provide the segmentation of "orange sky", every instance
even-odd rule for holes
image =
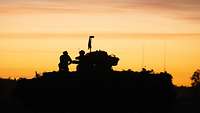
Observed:
[[[15,75],[22,75],[33,74],[34,70],[45,71],[57,70],[57,59],[62,51],[66,49],[71,49],[72,56],[76,56],[76,52],[81,48],[85,48],[87,42],[87,38],[90,33],[98,36],[101,40],[96,39],[96,49],[103,49],[110,48],[110,51],[121,56],[123,61],[117,69],[128,68],[139,70],[141,66],[141,56],[132,56],[134,52],[130,55],[128,51],[140,51],[141,44],[146,42],[149,49],[146,50],[146,62],[149,68],[154,68],[158,71],[162,71],[163,62],[162,64],[163,40],[170,38],[174,40],[169,42],[169,52],[170,50],[168,69],[176,76],[175,83],[179,84],[188,85],[189,83],[188,79],[198,66],[200,53],[196,51],[200,48],[195,44],[198,42],[199,35],[191,35],[194,34],[200,33],[200,1],[196,0],[115,0],[103,0],[99,1],[95,0],[0,0],[0,37],[1,41],[0,43],[1,57],[0,75],[6,75],[10,74]],[[150,53],[156,49],[159,53],[154,56]],[[177,34],[192,34],[190,35],[181,35],[171,36],[170,33]],[[112,47],[104,42],[115,44]],[[185,63],[186,66],[181,65],[181,60]],[[183,42],[182,38],[186,37],[188,39]],[[70,42],[67,46],[63,41]],[[135,35],[137,34],[148,34],[150,35]],[[162,34],[164,35],[152,35],[149,34]],[[52,45],[52,43],[57,41],[57,44]],[[77,43],[75,48],[72,43]],[[176,60],[183,56],[185,56],[180,60]],[[155,56],[157,59],[152,60]],[[64,37],[64,40],[59,39]],[[113,34],[108,36],[107,34]],[[183,77],[179,75],[185,75]],[[154,64],[153,62],[158,62]]]

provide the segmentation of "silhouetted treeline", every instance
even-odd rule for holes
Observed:
[[[171,81],[171,76],[166,73],[161,73],[155,74],[154,72],[150,71],[135,72],[128,70],[130,71],[115,71],[107,73],[85,73],[71,72],[67,73],[57,72],[52,72],[44,73],[32,79],[28,79],[22,78],[17,80],[11,79],[0,79],[0,106],[2,106],[1,111],[16,112],[38,111],[41,112],[43,111],[48,112],[70,111],[75,112],[93,111],[98,112],[99,111],[120,112],[130,111],[137,112],[149,112],[151,111],[156,112],[163,111],[171,113],[179,113],[177,112],[186,113],[190,112],[194,113],[198,113],[199,109],[200,95],[200,88],[196,86],[190,87],[178,87],[173,85]]]

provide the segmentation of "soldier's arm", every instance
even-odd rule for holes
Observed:
[[[69,64],[73,63],[72,62],[72,60],[70,56],[69,57]]]

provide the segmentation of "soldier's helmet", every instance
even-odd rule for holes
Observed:
[[[84,52],[86,51],[83,50],[79,51],[80,56],[81,55],[84,55],[86,53]]]
[[[63,52],[64,55],[68,55],[68,52],[66,51]]]

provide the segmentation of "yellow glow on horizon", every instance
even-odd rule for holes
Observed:
[[[93,50],[104,50],[111,54],[117,55],[120,59],[118,66],[114,67],[114,69],[119,70],[124,70],[131,69],[135,71],[140,71],[142,67],[142,48],[144,45],[144,66],[148,69],[153,69],[157,72],[163,71],[164,59],[164,42],[166,42],[166,56],[167,61],[166,65],[167,71],[173,75],[174,79],[174,83],[178,85],[190,85],[190,78],[195,70],[199,68],[200,54],[198,48],[200,48],[199,44],[200,40],[198,38],[200,35],[196,34],[184,35],[179,34],[175,35],[159,34],[138,35],[124,34],[112,34],[108,35],[102,34],[93,34],[96,36],[93,42]],[[0,75],[7,77],[9,75],[13,77],[26,77],[30,78],[34,76],[35,71],[41,72],[50,71],[57,71],[58,69],[59,56],[61,55],[64,50],[68,50],[69,53],[73,60],[78,55],[78,51],[82,49],[87,51],[87,47],[88,35],[83,34],[81,35],[53,34],[52,35],[38,34],[18,34],[14,35],[8,34],[2,36],[0,48],[0,63],[1,61],[0,70]],[[72,71],[76,69],[76,65],[72,64],[74,65],[70,65],[70,70]]]

